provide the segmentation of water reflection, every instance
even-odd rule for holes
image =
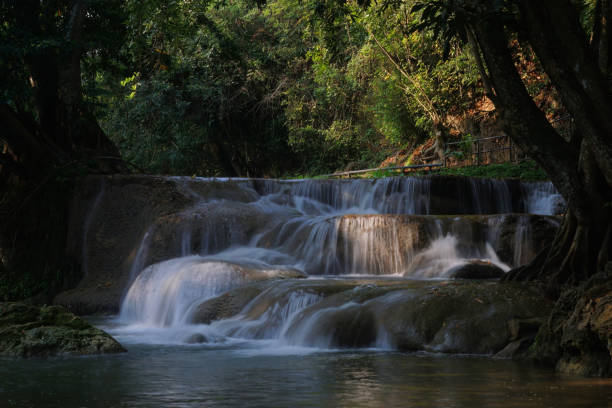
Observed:
[[[132,345],[127,355],[100,357],[14,360],[0,359],[0,406],[15,407],[224,407],[228,406],[251,407],[471,407],[604,407],[612,404],[612,382],[559,376],[525,364],[481,358],[437,356],[374,351],[352,352],[334,352],[286,355],[243,353],[244,348],[254,347],[253,343],[222,348]]]

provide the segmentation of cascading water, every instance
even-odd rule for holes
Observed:
[[[276,339],[292,345],[326,347],[338,344],[358,347],[389,345],[387,330],[371,317],[374,311],[364,307],[352,297],[316,311],[307,312],[324,301],[330,283],[338,279],[389,279],[404,282],[408,279],[448,279],[457,268],[475,261],[490,264],[504,271],[528,260],[530,233],[528,216],[504,215],[524,210],[548,214],[555,213],[562,202],[549,184],[533,183],[518,186],[505,181],[471,180],[466,184],[465,202],[444,194],[445,187],[435,177],[326,181],[225,180],[236,185],[231,197],[198,193],[210,181],[175,178],[177,184],[194,202],[192,208],[166,217],[146,232],[133,262],[131,284],[124,297],[120,318],[122,323],[179,331],[178,341],[193,341],[194,332],[204,341],[233,338],[250,339]],[[241,304],[231,318],[219,318],[209,321],[201,320],[201,309],[206,302],[223,304],[230,290],[277,278],[299,278],[305,276],[311,279],[280,282],[262,291],[247,304]],[[339,319],[352,328],[357,319],[370,325],[359,330],[378,335],[353,342],[334,331],[319,335],[321,330],[312,328],[332,325]],[[513,229],[510,250],[503,246],[509,229]],[[358,285],[350,292],[356,295],[368,291]],[[323,283],[324,289],[312,289],[313,282]],[[438,216],[442,210],[456,215]],[[472,216],[468,213],[489,215]]]
[[[544,215],[559,214],[563,212],[564,210],[565,203],[562,197],[556,190],[551,182],[531,182],[522,184],[525,191],[526,198],[525,203],[525,213],[534,214],[540,214]]]

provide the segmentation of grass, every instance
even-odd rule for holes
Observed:
[[[405,173],[395,170],[381,169],[368,173],[353,175],[353,178],[382,178],[406,175],[407,176],[444,175],[452,175],[469,177],[488,178],[512,178],[519,179],[523,181],[545,181],[550,179],[546,174],[534,161],[526,161],[518,163],[505,163],[474,166],[435,168],[432,170],[422,170]],[[302,179],[325,179],[328,177],[322,176],[298,175],[291,177],[285,177],[283,178]]]
[[[506,163],[475,166],[457,167],[443,168],[432,173],[434,174],[447,175],[454,175],[471,177],[490,178],[514,178],[526,181],[545,181],[549,179],[546,173],[533,161],[526,161],[518,163]]]

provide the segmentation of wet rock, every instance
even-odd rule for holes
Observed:
[[[237,333],[248,338],[274,338],[282,332],[285,340],[290,344],[326,348],[385,347],[405,351],[423,350],[448,353],[487,354],[502,358],[515,358],[523,356],[533,339],[539,325],[550,312],[552,304],[533,288],[525,285],[465,281],[433,282],[370,278],[366,279],[322,281],[308,280],[265,281],[237,288],[202,303],[194,314],[194,321],[209,324],[215,322],[216,328],[231,336]],[[291,310],[297,314],[290,318],[284,311]]]
[[[612,377],[612,274],[608,272],[594,276],[591,280],[580,287],[568,290],[563,293],[555,305],[550,317],[540,329],[528,356],[539,362],[553,366],[560,372],[585,376],[606,377]]]
[[[498,234],[497,241],[494,245],[497,254],[502,262],[506,263],[514,267],[518,267],[526,264],[534,258],[536,254],[551,244],[560,225],[562,217],[554,216],[515,214],[502,215],[503,220],[498,227]]]
[[[76,289],[62,293],[54,299],[54,303],[62,305],[79,314],[115,314],[119,312],[120,303],[132,275],[134,263],[140,262],[140,269],[157,262],[181,255],[180,236],[191,221],[195,221],[196,232],[201,232],[203,223],[210,217],[216,217],[220,224],[236,224],[235,239],[240,241],[261,218],[246,210],[244,204],[255,200],[258,196],[252,187],[253,181],[240,180],[232,181],[202,180],[185,177],[180,178],[136,175],[88,176],[76,187],[70,211],[71,217],[68,235],[67,256],[80,264],[83,269],[83,278]],[[191,211],[196,203],[203,199],[212,200],[223,204]],[[152,250],[138,253],[147,233]],[[203,235],[194,233],[193,247],[199,245]],[[218,245],[227,245],[228,239],[224,236]],[[218,231],[216,238],[220,238],[224,231]]]
[[[534,339],[531,337],[527,337],[521,339],[515,340],[510,343],[505,347],[494,355],[495,358],[510,359],[518,359],[523,358],[528,348],[533,342]]]
[[[495,354],[495,358],[502,358],[523,359],[527,357],[529,351],[529,347],[533,344],[537,333],[545,319],[538,317],[524,319],[513,318],[508,321],[508,327],[510,335],[510,343],[503,349]]]
[[[92,326],[87,322],[58,306],[49,306],[37,307],[21,303],[0,303],[0,355],[24,357],[64,355],[84,355],[125,352],[126,350],[115,340],[105,332]]]
[[[482,251],[491,235],[499,235],[491,244],[503,263],[514,266],[517,216],[479,215],[474,216],[412,215],[361,215],[331,218],[327,222],[340,228],[328,243],[333,249],[305,254],[312,246],[305,247],[304,243],[314,231],[312,226],[294,225],[286,221],[296,216],[296,207],[276,208],[272,214],[254,203],[262,194],[279,193],[277,197],[270,199],[278,203],[289,203],[294,194],[307,192],[318,200],[309,210],[307,203],[302,210],[315,211],[322,202],[336,207],[343,200],[358,202],[361,194],[378,187],[381,200],[388,199],[388,208],[406,208],[408,198],[420,201],[417,207],[430,213],[488,212],[501,206],[501,196],[496,199],[490,197],[508,189],[513,201],[523,201],[522,194],[508,182],[443,177],[419,180],[419,197],[410,197],[399,179],[387,184],[366,181],[354,191],[348,188],[356,180],[317,181],[307,184],[270,180],[213,180],[132,175],[128,176],[101,176],[85,178],[75,190],[72,207],[67,256],[83,267],[83,278],[77,288],[60,294],[53,301],[79,314],[113,314],[119,312],[120,303],[130,282],[147,266],[181,255],[219,251],[231,245],[246,244],[255,234],[261,234],[259,246],[275,249],[282,245],[284,252],[307,260],[306,271],[313,274],[361,273],[365,270],[374,274],[404,273],[418,252],[426,248],[434,239],[450,234],[457,238],[457,249],[466,257],[487,257]],[[524,216],[533,234],[533,251],[522,250],[520,258],[521,262],[529,260],[556,227],[540,216]],[[369,246],[367,251],[363,249],[365,237]],[[522,209],[514,203],[511,210]],[[497,227],[502,232],[492,234]]]
[[[208,342],[208,338],[204,335],[200,333],[194,333],[185,339],[184,342],[187,344],[197,344],[206,343]]]
[[[494,354],[506,347],[512,338],[508,321],[519,316],[525,319],[544,318],[552,306],[536,292],[526,286],[511,286],[504,284],[469,282],[436,286],[424,293],[411,291],[391,293],[385,297],[372,301],[372,306],[378,309],[386,331],[390,334],[388,340],[390,344],[399,346],[409,344],[413,350],[416,344],[420,344],[422,349],[439,352],[458,353]]]
[[[364,347],[373,345],[408,351],[423,350],[448,353],[494,354],[505,348],[513,340],[508,321],[514,318],[528,320],[533,318],[544,319],[552,305],[528,286],[466,281],[433,284],[424,282],[400,283],[393,285],[378,281],[382,284],[359,285],[328,297],[304,310],[286,331],[287,339],[292,344],[320,347]]]
[[[493,214],[517,212],[522,209],[522,200],[519,180],[509,179],[474,178],[458,176],[437,176],[431,178],[430,193],[430,212],[436,214]]]
[[[260,284],[252,284],[229,291],[217,297],[205,301],[195,308],[190,319],[192,323],[201,324],[209,324],[214,321],[229,318],[234,316],[241,312],[246,305],[258,295],[262,292],[264,286]]]
[[[542,324],[543,324],[544,320],[536,317],[537,318],[524,319],[520,319],[514,318],[508,321],[508,325],[510,333],[510,340],[517,340],[521,338],[534,338]]]
[[[469,260],[466,264],[455,267],[448,272],[450,277],[456,279],[497,279],[503,276],[505,273],[502,269],[488,261],[475,259],[477,260]]]
[[[326,322],[322,322],[322,324],[329,324],[331,327],[328,345],[332,347],[347,348],[358,348],[371,347],[375,345],[377,337],[377,332],[376,317],[370,310],[358,310],[354,312],[349,309],[346,309],[330,316],[330,320]]]
[[[196,209],[183,211],[157,218],[150,228],[149,246],[146,257],[142,260],[144,266],[163,261],[181,255],[189,255],[203,253],[215,253],[234,245],[245,245],[262,226],[267,225],[272,217],[255,207],[241,202],[225,202],[221,205],[217,202],[198,205]],[[278,213],[277,218],[282,219],[283,215]],[[184,246],[185,241],[188,245]]]

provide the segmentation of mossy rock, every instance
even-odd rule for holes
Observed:
[[[59,306],[48,306],[38,307],[21,303],[0,303],[0,356],[30,357],[35,356],[78,355],[87,355],[124,352],[126,351],[118,342],[105,332],[92,326],[84,320],[71,313]]]

